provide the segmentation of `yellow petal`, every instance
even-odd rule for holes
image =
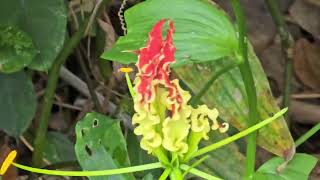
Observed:
[[[190,125],[190,123],[188,119],[190,114],[189,111],[189,107],[186,107],[179,111],[180,115],[175,117],[179,117],[178,119],[167,117],[169,118],[166,118],[162,125],[163,125],[163,130],[162,128],[163,136],[163,140],[162,144],[164,148],[172,152],[177,152],[181,155],[187,152],[188,150],[187,137],[189,133]]]
[[[159,134],[154,132],[153,136],[151,137],[144,136],[141,140],[140,144],[142,149],[147,150],[149,154],[153,152],[156,148],[160,147],[162,143],[162,139],[160,135]]]

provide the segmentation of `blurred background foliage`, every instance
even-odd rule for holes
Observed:
[[[131,121],[131,117],[134,111],[132,101],[127,89],[123,74],[119,73],[120,63],[132,63],[136,61],[135,55],[121,53],[122,50],[134,50],[144,46],[147,33],[158,18],[172,17],[176,23],[177,64],[174,68],[174,73],[193,94],[197,94],[208,80],[217,72],[227,66],[238,63],[236,51],[237,47],[236,31],[231,21],[234,17],[229,2],[220,0],[209,2],[192,0],[182,7],[198,12],[193,14],[183,9],[174,10],[174,6],[163,6],[163,0],[143,4],[138,0],[128,0],[125,9],[138,5],[126,12],[126,26],[132,30],[125,39],[119,36],[125,35],[118,13],[123,1],[115,0],[106,2],[90,0],[45,0],[39,1],[3,0],[0,4],[0,98],[0,163],[10,149],[18,149],[19,155],[18,161],[26,164],[30,163],[37,133],[36,129],[40,124],[47,96],[45,92],[50,75],[56,72],[57,80],[53,98],[53,105],[48,112],[48,133],[44,135],[45,141],[42,152],[42,166],[54,169],[102,169],[142,164],[156,161],[139,148],[139,138],[133,135]],[[279,5],[292,38],[289,54],[293,64],[293,72],[290,99],[290,113],[286,122],[284,118],[261,130],[258,137],[258,167],[275,155],[287,157],[294,149],[294,140],[320,121],[319,107],[320,69],[320,24],[317,20],[320,16],[320,4],[315,0],[281,0]],[[286,81],[283,77],[285,66],[285,57],[281,48],[281,39],[264,0],[249,1],[241,0],[246,15],[250,45],[249,52],[249,59],[254,75],[258,99],[259,119],[264,119],[277,112],[282,103],[283,91]],[[222,119],[233,125],[228,134],[223,135],[216,133],[210,134],[210,141],[203,142],[203,146],[213,143],[246,128],[247,124],[248,109],[244,86],[238,69],[232,69],[222,76],[211,86],[200,100],[209,106],[218,108]],[[241,140],[210,153],[210,157],[199,168],[205,171],[217,175],[225,179],[240,179],[244,172],[245,152],[245,140]],[[320,157],[319,133],[299,147],[297,151]],[[154,170],[151,175],[145,172],[113,177],[109,179],[156,179],[161,172]],[[30,177],[30,175],[12,168],[2,179],[9,180]],[[315,166],[310,179],[320,179],[319,166]],[[264,172],[266,167],[262,166],[259,172]],[[117,63],[101,59],[117,60]],[[273,164],[280,164],[275,158]],[[196,26],[192,22],[202,22]],[[196,37],[203,36],[201,41]],[[197,36],[189,33],[194,31]]]

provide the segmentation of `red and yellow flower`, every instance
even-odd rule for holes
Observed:
[[[173,21],[164,19],[156,23],[149,34],[149,38],[146,46],[137,51],[138,57],[138,61],[136,64],[138,72],[134,81],[134,89],[135,93],[134,102],[134,108],[136,112],[132,118],[133,124],[137,126],[134,131],[136,135],[142,135],[141,147],[151,153],[155,152],[158,149],[163,149],[172,153],[175,153],[181,156],[196,150],[198,144],[201,139],[208,139],[208,133],[211,129],[215,130],[219,129],[223,133],[229,128],[227,124],[220,125],[217,121],[218,113],[217,109],[209,109],[206,105],[202,105],[195,108],[187,104],[191,97],[190,93],[184,90],[180,87],[178,79],[170,79],[170,65],[176,61],[174,56],[176,48],[173,43],[174,26]],[[163,27],[168,20],[168,29],[164,40],[162,36]]]

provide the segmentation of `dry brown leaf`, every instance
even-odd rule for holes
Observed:
[[[294,121],[304,124],[316,124],[320,122],[320,110],[319,112],[320,106],[318,105],[317,105],[309,103],[303,101],[291,100],[290,105],[290,109],[291,115],[294,119]]]
[[[315,90],[320,90],[320,70],[319,72],[320,66],[320,46],[311,43],[304,39],[301,39],[296,42],[294,50],[294,69],[296,74],[303,84]]]
[[[115,43],[117,36],[114,29],[112,23],[111,25],[111,21],[109,17],[105,12],[103,15],[103,19],[98,19],[98,23],[102,30],[105,31],[106,35],[105,46],[105,50],[111,49],[112,45]]]
[[[283,77],[284,71],[284,59],[282,54],[280,42],[276,41],[275,42],[261,53],[259,57],[260,57],[261,63],[268,78],[273,80],[276,84],[275,83],[275,88],[277,88],[277,91],[281,91],[283,88],[284,81]]]
[[[95,1],[91,0],[71,0],[69,3],[69,7],[73,8],[75,12],[82,11],[91,13],[95,5]]]
[[[248,31],[248,36],[251,43],[252,43],[256,53],[258,54],[268,47],[276,34],[276,29],[274,23],[266,6],[264,0],[241,0],[241,4],[244,9],[247,21]],[[231,6],[229,1],[223,0],[214,0],[217,4],[223,8],[230,16],[234,16]],[[288,0],[281,0],[281,4],[284,4],[284,2],[288,2]]]
[[[12,180],[17,179],[17,169],[15,167],[11,166],[4,175],[3,177],[2,175],[2,180]],[[11,151],[11,149],[6,145],[8,144],[3,144],[0,148],[0,163],[1,165],[7,156]]]
[[[312,4],[320,7],[320,1],[318,0],[305,0]]]
[[[296,0],[294,4],[291,6],[289,11],[291,16],[297,24],[298,24],[304,29],[315,36],[318,37],[320,36],[320,20],[319,22],[320,14],[320,6],[315,6],[314,2],[310,2],[310,0]]]

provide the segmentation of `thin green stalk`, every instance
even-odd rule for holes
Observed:
[[[120,174],[136,172],[141,171],[150,170],[159,168],[163,168],[160,162],[156,162],[158,163],[154,163],[148,164],[135,166],[123,168],[115,169],[104,170],[90,171],[67,171],[55,170],[51,170],[36,168],[31,167],[23,165],[16,163],[12,163],[15,167],[31,172],[42,174],[60,176],[75,176],[73,177],[80,176],[103,176]]]
[[[233,9],[235,13],[236,18],[238,27],[239,35],[239,50],[243,59],[243,63],[239,65],[239,67],[245,86],[245,87],[249,109],[249,118],[248,123],[249,127],[250,127],[258,123],[257,99],[257,97],[254,80],[253,76],[248,59],[248,49],[246,35],[247,34],[245,17],[241,6],[239,0],[231,0]],[[256,143],[257,131],[248,136],[247,141],[246,164],[246,169],[245,178],[250,180],[255,170],[256,147]]]
[[[275,114],[275,115],[269,118],[264,120],[257,124],[246,129],[232,136],[218,142],[205,147],[200,149],[193,154],[188,158],[187,159],[189,160],[196,157],[203,155],[207,153],[223,146],[235,141],[256,131],[261,128],[277,119],[283,115],[287,112],[288,108],[285,108],[283,109]]]
[[[219,178],[206,173],[194,168],[189,168],[191,167],[185,164],[183,164],[179,167],[183,170],[186,171],[188,170],[190,173],[202,178],[208,180],[223,180]]]
[[[132,98],[134,98],[136,94],[135,95],[135,91],[132,84],[130,77],[128,73],[125,73],[125,76],[129,91]]]
[[[222,75],[225,73],[238,66],[238,64],[232,64],[223,68],[216,73],[214,73],[201,89],[195,96],[194,95],[190,101],[190,104],[193,106],[197,105],[200,100],[204,94],[208,91],[210,87],[214,82],[216,80]]]
[[[281,13],[279,6],[279,2],[275,0],[265,0],[272,17],[280,36],[282,49],[282,54],[284,55],[285,61],[285,68],[284,79],[285,79],[284,83],[283,96],[283,100],[282,107],[289,107],[290,105],[291,84],[292,80],[293,70],[293,65],[292,56],[290,52],[292,48],[293,44],[293,41],[290,33],[289,32],[287,27],[283,16]]]
[[[211,156],[207,155],[203,157],[198,160],[192,164],[189,168],[189,169],[186,170],[182,175],[182,177],[184,177],[188,174],[191,169],[196,167],[202,163],[204,161],[210,157]]]
[[[78,45],[84,34],[88,23],[90,19],[87,19],[73,36],[69,40],[64,46],[64,47],[59,54],[53,63],[51,68],[49,71],[48,82],[45,91],[42,109],[39,120],[39,124],[36,132],[36,136],[34,142],[34,150],[32,160],[32,164],[36,167],[40,167],[42,163],[42,158],[43,154],[42,154],[44,147],[44,142],[46,138],[47,129],[48,125],[48,120],[50,115],[54,97],[54,95],[57,84],[60,68],[67,58],[72,52],[74,48]],[[107,3],[110,0],[104,0],[103,4]],[[95,14],[100,14],[99,12]],[[101,11],[101,9],[98,10]]]
[[[166,168],[162,174],[159,178],[159,180],[166,180],[170,174],[171,172],[171,168]]]
[[[320,130],[320,123],[319,123],[316,125],[303,135],[295,141],[295,143],[296,147],[300,146],[302,144],[306,141],[318,131]]]

